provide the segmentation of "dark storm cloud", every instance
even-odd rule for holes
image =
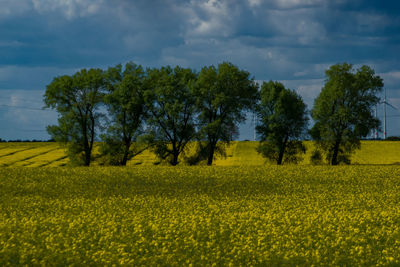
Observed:
[[[105,67],[132,60],[145,66],[180,65],[198,70],[205,65],[217,64],[223,61],[230,61],[247,70],[258,80],[281,80],[291,88],[299,91],[310,106],[323,84],[325,69],[332,64],[346,62],[371,65],[383,78],[392,101],[400,104],[400,52],[400,3],[396,1],[325,0],[194,0],[190,1],[166,0],[63,0],[0,0],[0,89],[43,90],[54,76],[72,73],[83,67]]]
[[[51,7],[46,7],[46,1],[36,0],[24,14],[11,15],[1,21],[2,42],[10,44],[1,50],[2,65],[47,66],[71,67],[104,66],[128,60],[136,60],[148,65],[175,64],[179,63],[196,67],[224,60],[230,60],[239,64],[243,64],[260,79],[276,75],[277,79],[292,78],[299,66],[309,67],[309,65],[348,61],[365,62],[381,60],[389,52],[395,52],[399,43],[399,16],[391,10],[390,5],[378,2],[348,1],[303,1],[288,0],[284,1],[103,1],[94,1],[93,12],[85,11],[89,4],[78,4],[91,1],[70,1],[70,5],[55,4]],[[260,66],[265,66],[265,71],[260,70]],[[394,9],[398,8],[398,4],[394,4]]]

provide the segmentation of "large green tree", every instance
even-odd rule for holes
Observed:
[[[218,147],[218,141],[227,142],[232,140],[237,130],[237,125],[245,120],[246,116],[246,111],[254,108],[258,98],[258,87],[253,78],[251,78],[249,72],[240,69],[231,63],[223,62],[216,68],[213,66],[203,68],[200,73],[195,87],[193,87],[193,93],[196,98],[196,106],[199,113],[199,122],[201,129],[200,131],[205,143],[200,143],[202,147],[199,152],[207,159],[207,164],[212,165],[216,150],[221,150],[222,147]]]
[[[68,148],[69,156],[72,162],[88,166],[90,165],[93,146],[101,115],[99,108],[102,102],[104,91],[104,78],[103,71],[99,69],[84,69],[71,76],[63,76],[54,78],[52,82],[47,87],[44,96],[44,100],[46,107],[54,109],[59,113],[58,125],[48,126],[47,130],[54,140],[66,144]]]
[[[357,148],[360,148],[360,139],[367,136],[370,131],[379,127],[379,120],[373,116],[373,108],[379,101],[377,94],[382,91],[383,83],[381,78],[375,74],[373,70],[369,67],[364,65],[355,71],[352,64],[345,63],[333,65],[326,71],[326,81],[319,96],[315,99],[313,108],[311,113],[315,123],[310,132],[312,137],[316,140],[319,147],[325,151],[328,162],[333,165],[337,165],[341,162],[349,162],[349,154]]]
[[[260,122],[256,129],[261,138],[261,142],[257,150],[265,157],[276,162],[279,166],[284,162],[291,163],[295,163],[300,160],[299,153],[305,153],[305,148],[300,139],[304,134],[306,130],[308,120],[306,106],[301,97],[295,91],[285,88],[283,84],[278,82],[269,81],[262,84],[260,93],[261,99],[258,109],[258,114]]]
[[[142,67],[131,62],[128,62],[123,69],[122,64],[114,67],[110,67],[105,73],[106,80],[107,94],[103,99],[108,109],[108,113],[110,120],[108,125],[106,134],[102,135],[103,143],[101,147],[102,154],[106,156],[110,165],[126,165],[127,161],[144,150],[147,146],[138,141],[138,136],[142,133],[141,128],[146,115],[144,97],[144,82],[146,75]]]
[[[153,142],[153,147],[156,154],[161,158],[169,161],[171,165],[178,165],[179,156],[184,150],[188,142],[192,140],[196,136],[195,117],[195,101],[190,89],[196,79],[196,75],[192,70],[179,67],[172,68],[168,66],[157,69],[150,69],[146,81],[147,88],[145,95],[146,107],[150,115],[147,121],[154,137]]]

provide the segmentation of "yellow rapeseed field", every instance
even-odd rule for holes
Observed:
[[[147,165],[127,167],[35,168],[12,167],[0,169],[0,265],[38,265],[47,266],[84,265],[187,266],[191,265],[222,266],[259,265],[263,266],[276,265],[357,266],[363,265],[400,266],[400,166],[270,166],[230,166],[196,167],[184,166],[172,167]]]
[[[19,166],[38,167],[55,167],[68,165],[69,161],[64,149],[60,147],[55,143],[0,143],[0,166],[15,167]],[[400,164],[400,142],[390,141],[362,141],[361,150],[357,150],[351,157],[352,163],[365,165],[372,164],[380,165],[381,164]],[[213,165],[222,166],[260,166],[271,164],[255,151],[259,142],[249,141],[234,141],[226,148],[226,156],[217,156]],[[150,165],[157,165],[161,161],[150,151],[145,151],[128,162],[127,166]],[[312,141],[308,141],[304,143],[308,149],[300,165],[310,165],[310,159],[314,146]],[[98,152],[98,146],[95,146],[94,159]],[[95,159],[91,165],[97,165],[100,163]],[[182,158],[180,164],[184,164]],[[192,153],[189,150],[188,154]]]

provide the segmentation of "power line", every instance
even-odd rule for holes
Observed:
[[[19,131],[35,132],[47,132],[47,130],[43,129],[25,129],[15,128],[11,128],[11,129]]]
[[[42,130],[36,129],[23,129],[11,127],[3,127],[5,128],[0,128],[0,130],[4,131],[5,130],[21,131],[32,132],[47,132],[47,130],[40,129]]]
[[[26,99],[19,97],[4,97],[0,96],[0,99],[5,99],[10,101],[13,100],[21,101],[25,102],[29,102],[34,103],[43,104],[43,102],[42,101],[38,101],[27,99]]]
[[[48,112],[52,110],[48,110],[39,108],[30,107],[20,106],[8,105],[4,104],[0,104],[0,107],[6,107],[18,109],[34,110],[39,111],[44,111]]]

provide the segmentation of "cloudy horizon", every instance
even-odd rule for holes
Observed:
[[[83,68],[104,68],[131,61],[146,67],[158,67],[166,65],[188,67],[199,71],[203,66],[216,65],[223,61],[228,61],[250,72],[257,81],[270,80],[279,81],[300,94],[311,110],[313,101],[323,86],[325,77],[324,72],[331,64],[347,62],[359,67],[364,64],[371,66],[384,80],[389,102],[400,108],[400,2],[395,1],[325,0],[199,0],[195,1],[171,0],[138,1],[117,0],[0,0],[0,93],[0,139],[49,139],[45,129],[46,125],[56,123],[57,115],[54,111],[42,111],[42,96],[46,87],[55,76],[70,75]],[[400,135],[400,112],[388,108],[388,135]],[[253,135],[249,121],[240,128],[240,139],[252,139]],[[382,105],[377,113],[382,118]]]

